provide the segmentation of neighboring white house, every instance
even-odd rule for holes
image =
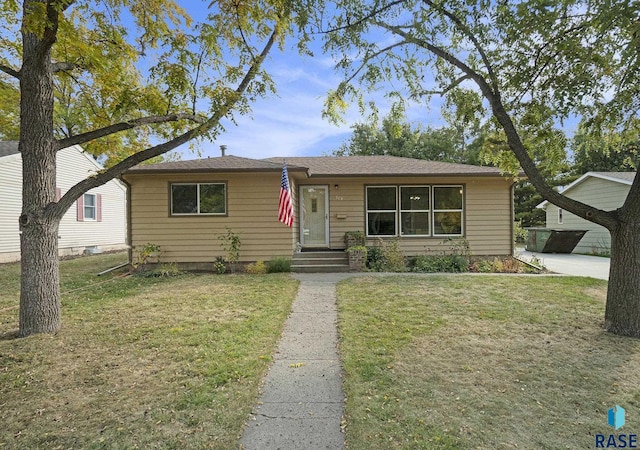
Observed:
[[[566,187],[562,192],[566,196],[606,211],[614,210],[622,206],[628,194],[636,172],[588,172]],[[610,252],[611,244],[610,234],[608,230],[601,226],[576,216],[544,200],[538,207],[546,210],[546,227],[554,229],[579,229],[588,231],[575,248],[573,253],[591,254],[606,254]]]
[[[85,252],[105,251],[126,248],[127,235],[126,224],[126,186],[118,180],[112,180],[104,185],[91,190],[78,199],[75,206],[68,210],[61,221],[59,229],[59,248],[61,256],[81,254]],[[20,235],[18,219],[22,209],[22,160],[17,141],[0,142],[0,263],[20,260]],[[57,154],[57,171],[56,194],[58,198],[74,185],[88,176],[102,169],[101,165],[90,155],[86,153],[77,145],[60,150]]]

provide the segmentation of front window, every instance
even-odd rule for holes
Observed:
[[[397,223],[397,188],[394,186],[373,186],[366,189],[367,194],[366,198],[367,210],[367,235],[372,236],[393,236],[397,235],[396,225]]]
[[[84,194],[83,199],[84,216],[84,220],[97,220],[97,203],[95,194]]]
[[[441,186],[419,185],[409,185],[405,186],[366,186],[366,208],[367,236],[375,237],[394,236],[429,236],[433,237],[448,236],[461,236],[463,232],[463,185]]]
[[[462,235],[463,199],[463,190],[462,186],[433,186],[433,193],[434,200],[433,207],[433,231],[434,236],[441,236]]]
[[[430,190],[429,186],[403,186],[400,188],[401,216],[401,235],[426,236],[430,234]]]
[[[223,183],[175,183],[171,185],[171,215],[222,215],[226,214],[226,185]]]

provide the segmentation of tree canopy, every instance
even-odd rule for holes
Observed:
[[[183,144],[214,136],[221,130],[220,120],[248,111],[252,100],[273,90],[273,83],[261,66],[274,45],[282,44],[295,25],[295,21],[304,21],[304,14],[296,14],[295,3],[286,0],[228,1],[189,3],[199,13],[197,22],[175,0],[106,0],[97,3],[86,0],[26,0],[20,5],[17,0],[0,0],[0,89],[9,94],[0,98],[0,112],[6,113],[7,135],[18,134],[23,166],[22,212],[20,216],[21,262],[20,335],[57,331],[61,326],[58,262],[58,226],[63,215],[81,194],[109,181],[135,165],[166,153]],[[77,143],[106,158],[108,168],[79,182],[56,200],[56,152]],[[19,99],[19,125],[15,126],[15,99]]]
[[[640,155],[640,138],[637,134],[639,130],[632,128],[627,129],[624,133],[609,133],[605,135],[591,135],[580,126],[572,141],[571,148],[573,155],[573,162],[571,171],[574,175],[579,176],[590,171],[611,171],[616,172],[637,171]],[[635,135],[631,134],[635,129]]]
[[[467,137],[462,130],[453,126],[431,127],[413,126],[409,122],[404,111],[395,109],[382,119],[381,123],[373,122],[366,122],[358,123],[352,126],[353,132],[352,136],[335,151],[335,155],[388,155],[447,162],[462,163],[478,163],[480,146],[467,145]]]
[[[257,71],[240,97],[235,89],[261,52],[260,46],[278,26],[277,39],[279,43],[291,28],[291,11],[286,2],[274,1],[240,2],[192,2],[186,7],[173,0],[143,1],[109,1],[99,2],[59,0],[25,2],[23,20],[20,24],[20,7],[16,0],[1,0],[0,24],[4,37],[0,42],[0,111],[0,138],[16,140],[19,136],[19,75],[23,52],[20,32],[45,33],[51,10],[57,10],[54,42],[50,46],[54,74],[53,85],[55,102],[53,111],[54,135],[63,145],[80,143],[95,156],[102,156],[108,167],[160,140],[165,140],[200,125],[232,98],[236,97],[234,110],[225,114],[244,113],[255,98],[274,91],[274,86],[266,71]],[[198,134],[199,139],[214,136],[219,129],[218,125]]]

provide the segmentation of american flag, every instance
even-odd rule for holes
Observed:
[[[280,196],[279,200],[278,217],[279,221],[292,228],[294,218],[293,209],[293,205],[286,164],[284,164],[282,171]]]

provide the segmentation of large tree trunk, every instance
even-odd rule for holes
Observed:
[[[37,333],[52,333],[58,331],[61,325],[61,311],[59,285],[58,242],[58,222],[50,219],[30,217],[28,226],[22,227],[21,242],[21,256],[22,268],[19,325],[19,335],[22,337]]]
[[[60,300],[58,266],[58,229],[59,219],[51,209],[55,200],[56,176],[56,144],[53,134],[53,67],[51,61],[51,46],[55,40],[57,21],[57,12],[51,8],[49,16],[51,27],[44,30],[43,34],[37,35],[23,25],[23,63],[20,73],[21,106],[20,117],[20,138],[19,149],[22,154],[23,166],[23,209],[20,217],[21,241],[21,282],[19,336],[25,336],[37,333],[51,333],[60,329]],[[25,15],[37,1],[24,0]]]
[[[640,337],[640,221],[631,219],[631,221],[622,221],[618,226],[611,230],[611,263],[605,314],[605,328],[612,333],[628,336]]]

